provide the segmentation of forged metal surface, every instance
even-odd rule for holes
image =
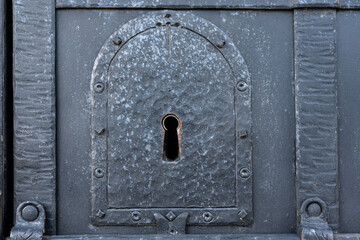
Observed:
[[[300,240],[300,237],[296,235],[286,234],[253,235],[247,234],[239,234],[233,235],[229,234],[217,235],[204,235],[206,234],[200,235],[192,235],[180,235],[176,236],[176,235],[169,237],[169,235],[135,235],[137,236],[131,235],[120,235],[98,236],[95,235],[91,236],[56,236],[46,237],[43,239],[61,239],[65,240],[69,239],[74,240],[91,240],[95,239],[108,240],[122,239],[127,240],[166,240],[170,239],[183,240]]]
[[[316,197],[323,199],[328,207],[329,217],[328,223],[334,230],[338,228],[339,221],[338,176],[338,161],[337,144],[338,140],[337,127],[337,110],[336,105],[337,97],[335,28],[336,10],[296,10],[294,16],[295,30],[295,85],[296,117],[297,121],[296,128],[296,154],[297,158],[296,162],[297,190],[297,202],[299,209],[302,202],[307,198]]]
[[[251,180],[251,154],[250,135],[244,136],[243,131],[251,132],[250,80],[248,71],[243,59],[231,41],[214,25],[193,15],[167,11],[138,18],[126,24],[113,34],[105,44],[97,57],[92,75],[92,118],[93,134],[92,149],[93,169],[103,169],[106,177],[98,177],[94,171],[93,184],[93,224],[147,224],[155,222],[151,208],[162,208],[159,214],[166,214],[168,208],[176,208],[174,213],[189,212],[189,224],[250,224],[252,215]],[[175,113],[181,122],[178,132],[180,147],[179,157],[173,161],[169,161],[163,153],[164,131],[160,120],[168,113]],[[213,212],[214,218],[210,221],[204,221],[202,217],[204,207]],[[134,223],[129,217],[136,209],[143,217]],[[241,91],[236,90],[237,82],[242,82],[248,87]],[[241,169],[247,169],[247,176],[240,176]],[[241,217],[237,216],[240,210],[247,213]],[[105,90],[99,90],[99,86],[105,86]]]
[[[329,8],[329,7],[338,8],[359,8],[360,4],[358,0],[241,0],[243,1],[235,0],[210,0],[200,1],[176,0],[156,1],[150,0],[136,1],[126,0],[128,1],[118,0],[56,0],[56,6],[59,8],[117,8],[121,7],[130,8],[179,8],[183,9],[186,8],[212,8],[237,9],[241,8],[260,9],[288,9],[304,7]]]
[[[11,231],[10,240],[41,240],[43,236],[43,233],[45,229],[45,211],[42,205],[36,202],[30,201],[22,202],[17,209],[16,214],[16,222],[14,226]],[[31,215],[25,212],[27,208],[33,208],[36,213]],[[29,215],[33,218],[28,219]]]
[[[192,235],[188,234],[190,235],[172,236],[171,239],[192,240],[246,240],[300,240],[301,238],[294,234],[279,234],[265,235],[259,234],[255,235],[243,234],[236,234],[210,235]],[[169,239],[169,235],[116,235],[100,236],[94,235],[90,236],[52,236],[44,237],[44,239],[48,239],[74,240],[91,240],[95,239],[108,240],[122,239],[126,240],[130,240],[134,239],[139,240],[165,240]],[[335,240],[359,240],[360,236],[357,234],[335,234],[334,237]]]
[[[14,0],[13,5],[13,29],[14,33],[13,52],[14,71],[13,75],[14,97],[14,188],[15,201],[14,208],[22,202],[34,198],[46,207],[47,221],[46,227],[49,234],[55,234],[56,230],[55,218],[56,213],[55,168],[56,170],[55,155],[55,46],[54,40],[55,1],[45,0],[36,0],[32,1],[22,0]]]
[[[327,222],[327,207],[324,201],[318,198],[310,198],[305,200],[302,204],[301,209],[301,220],[300,224],[301,240],[334,240],[333,232],[329,226]]]

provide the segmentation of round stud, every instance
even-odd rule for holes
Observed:
[[[100,178],[104,177],[104,170],[101,168],[96,168],[94,171],[94,175],[96,178]]]
[[[141,213],[137,211],[133,211],[135,212],[132,212],[131,216],[133,221],[136,221],[134,222],[141,220]]]
[[[236,86],[239,91],[245,91],[248,87],[247,83],[243,81],[239,81],[237,84],[237,86]]]
[[[23,219],[30,222],[36,220],[39,214],[39,212],[37,208],[35,206],[31,205],[26,205],[22,210],[21,214],[22,214]]]
[[[322,210],[320,205],[317,202],[313,202],[309,204],[307,208],[308,215],[311,217],[316,217],[320,216]]]
[[[203,216],[203,220],[206,222],[210,222],[213,218],[213,215],[209,212],[204,212],[202,218]]]
[[[100,82],[96,82],[98,83],[95,83],[93,87],[95,92],[100,93],[102,93],[104,90],[104,84]]]
[[[249,169],[247,168],[241,168],[239,173],[241,178],[246,178],[250,177],[250,173],[251,174]]]

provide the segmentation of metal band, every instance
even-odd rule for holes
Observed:
[[[291,9],[307,7],[308,8],[342,8],[346,9],[351,8],[360,8],[360,3],[356,0],[314,0],[310,1],[294,0],[242,0],[244,1],[232,0],[218,1],[214,0],[196,1],[192,1],[182,0],[178,1],[172,0],[159,1],[147,0],[138,2],[129,0],[115,0],[111,1],[105,0],[56,0],[56,7],[59,8],[169,8],[190,9],[194,8],[205,9],[209,8],[214,9],[214,8],[219,9]]]
[[[56,208],[55,175],[56,164],[55,159],[55,56],[55,2],[50,0],[14,0],[13,5],[13,22],[14,40],[13,44],[14,62],[14,162],[15,209],[22,201],[35,200],[45,206],[47,219],[46,224],[48,234],[54,234],[56,226],[55,221]]]
[[[336,17],[336,10],[296,10],[294,14],[295,48],[295,90],[296,124],[296,171],[297,205],[299,210],[303,201],[308,198],[314,197],[318,197],[324,200],[328,208],[329,216],[328,223],[335,231],[339,225],[338,219],[339,215],[338,186],[338,155],[337,144],[338,140],[337,127],[337,112],[336,105],[337,101],[336,60],[336,47],[335,43],[336,37],[335,31]]]

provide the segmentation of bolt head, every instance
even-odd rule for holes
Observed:
[[[133,221],[137,221],[141,220],[141,213],[137,211],[133,211],[135,212],[132,212],[131,216]]]
[[[96,168],[94,171],[94,175],[96,178],[100,178],[104,177],[104,170],[101,168]]]
[[[320,205],[316,202],[312,202],[314,203],[310,203],[307,208],[308,215],[311,217],[316,217],[320,216],[322,210]]]
[[[204,212],[203,215],[203,219],[205,222],[209,222],[213,219],[213,215],[209,212]]]
[[[239,173],[241,178],[246,178],[250,177],[251,173],[249,169],[247,168],[241,168]]]
[[[239,91],[245,91],[248,87],[247,83],[244,81],[239,81],[236,86]]]
[[[239,218],[241,219],[245,218],[248,214],[246,210],[245,209],[241,209],[238,214]]]
[[[22,210],[21,214],[22,214],[23,219],[30,222],[36,220],[39,214],[38,208],[33,205],[26,205]]]
[[[102,93],[104,90],[104,84],[102,82],[98,82],[94,84],[93,87],[94,91],[97,93]]]

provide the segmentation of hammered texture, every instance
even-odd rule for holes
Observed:
[[[235,149],[236,142],[235,133],[234,78],[231,68],[218,49],[203,37],[184,28],[167,25],[149,30],[129,40],[116,55],[109,68],[108,108],[108,199],[110,208],[148,207],[216,207],[235,206],[236,197]],[[168,162],[163,155],[163,129],[160,121],[166,113],[174,113],[180,118],[182,125],[179,131],[181,154],[175,162]]]
[[[23,201],[35,200],[43,204],[46,210],[46,225],[47,233],[52,234],[56,232],[55,216],[56,212],[55,152],[55,76],[54,11],[55,7],[54,1],[42,0],[29,1],[23,0],[13,1],[14,33],[15,37],[13,46],[14,58],[14,152],[14,184],[15,208]]]
[[[337,99],[336,88],[336,74],[335,27],[336,11],[332,10],[320,10],[302,11],[295,11],[295,76],[296,98],[296,114],[297,122],[296,126],[297,188],[297,195],[298,207],[306,198],[318,197],[324,200],[328,206],[329,216],[329,225],[334,229],[338,229],[338,214],[339,206],[337,178],[338,180],[337,127],[337,118],[336,103]]]

